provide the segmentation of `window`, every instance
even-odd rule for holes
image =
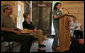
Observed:
[[[18,10],[17,23],[17,28],[22,29],[23,29],[22,22],[23,24],[24,17],[23,19],[24,7],[24,3],[21,3],[19,0],[18,2]]]

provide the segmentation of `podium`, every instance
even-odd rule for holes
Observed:
[[[70,35],[70,26],[71,18],[75,16],[71,15],[70,15],[64,14],[66,15],[61,15],[63,16],[59,17],[59,50],[57,51],[62,52],[69,50],[70,44],[70,38],[71,40]]]

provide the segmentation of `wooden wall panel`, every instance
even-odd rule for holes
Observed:
[[[83,25],[84,22],[84,1],[61,1],[62,5],[62,7],[68,10],[70,12],[68,13],[77,17],[77,22],[80,22],[83,26],[82,27],[84,32],[84,23]],[[63,12],[64,10],[67,14],[66,10],[63,9]],[[81,22],[82,20],[83,22]]]

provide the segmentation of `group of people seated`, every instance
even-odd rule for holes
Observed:
[[[45,50],[43,50],[43,47],[47,47],[43,44],[43,42],[44,38],[43,40],[44,35],[43,37],[43,31],[41,29],[37,30],[32,23],[32,22],[29,21],[30,19],[29,13],[25,12],[23,15],[24,19],[25,19],[23,23],[23,27],[24,29],[23,30],[18,29],[14,23],[13,22],[11,17],[10,16],[12,13],[12,9],[11,5],[7,4],[6,4],[2,6],[3,12],[4,12],[2,16],[1,17],[1,27],[2,35],[5,41],[10,40],[10,41],[14,41],[20,43],[20,52],[30,52],[30,50],[33,40],[34,40],[33,37],[37,39],[39,43],[38,51],[41,52],[45,52]],[[28,31],[26,34],[22,32],[24,31],[22,30],[26,31]],[[30,36],[31,33],[33,36]],[[29,33],[30,33],[30,34],[29,35]]]
[[[74,20],[71,22],[71,39],[70,52],[84,52],[84,40],[83,35],[82,24],[77,22],[76,20],[78,19],[75,17],[71,18]]]
[[[4,12],[2,16],[1,17],[1,27],[2,35],[5,41],[10,40],[10,41],[14,41],[20,43],[20,52],[30,52],[30,49],[34,39],[33,38],[33,37],[37,39],[39,44],[38,51],[41,52],[45,52],[45,50],[43,50],[43,47],[46,47],[43,43],[44,38],[43,40],[44,35],[43,37],[43,31],[40,29],[37,30],[34,26],[30,20],[30,18],[29,13],[25,12],[23,15],[24,19],[25,19],[23,23],[23,28],[25,29],[22,30],[18,29],[14,23],[13,22],[10,16],[12,13],[12,9],[11,5],[7,4],[6,4],[2,6],[3,12]],[[72,23],[73,25],[72,24],[73,28],[71,28],[73,32],[72,40],[71,43],[72,43],[70,47],[70,51],[74,51],[73,47],[74,49],[75,48],[75,50],[78,48],[76,45],[79,45],[80,48],[80,45],[83,49],[84,40],[83,35],[83,31],[81,29],[81,25],[78,26],[76,23],[76,18],[74,18]],[[26,30],[27,32],[26,33],[22,32]],[[33,36],[30,35],[31,33],[32,35]],[[75,47],[73,46],[75,46],[77,47]]]

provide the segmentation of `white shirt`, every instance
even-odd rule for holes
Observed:
[[[74,30],[81,30],[80,25],[81,27],[81,23],[75,22],[72,21],[71,24],[71,29],[70,27],[71,31],[70,34],[71,32],[71,36],[73,36]],[[77,25],[77,29],[76,27]]]
[[[81,23],[75,22],[75,24],[72,20],[71,25],[71,29],[76,30],[81,30],[80,25],[81,27]],[[77,27],[77,28],[76,29],[76,27]]]

